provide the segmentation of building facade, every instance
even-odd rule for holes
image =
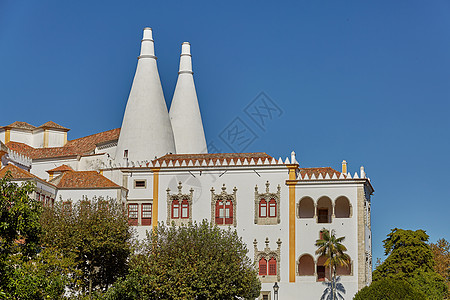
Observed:
[[[362,167],[352,176],[347,169],[347,163],[343,160],[340,172],[332,168],[303,168],[292,151],[286,159],[277,159],[265,153],[208,153],[194,82],[189,42],[183,43],[177,84],[170,111],[166,106],[157,67],[152,30],[145,27],[135,76],[128,100],[121,128],[115,129],[74,140],[67,141],[68,129],[51,121],[37,127],[24,122],[17,122],[0,128],[0,153],[3,169],[14,168],[16,173],[25,172],[47,190],[51,201],[74,201],[101,197],[118,199],[126,204],[130,224],[136,227],[140,239],[159,222],[178,225],[205,219],[221,227],[235,229],[247,245],[250,257],[254,260],[262,285],[260,299],[273,299],[273,285],[278,284],[280,297],[284,299],[315,299],[321,297],[327,286],[329,273],[324,265],[325,259],[316,255],[315,241],[320,238],[321,229],[335,230],[337,236],[344,236],[351,262],[350,267],[342,267],[336,270],[345,289],[344,298],[351,299],[358,290],[370,283],[372,270],[371,247],[370,206],[373,188]]]

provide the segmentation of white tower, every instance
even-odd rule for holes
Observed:
[[[175,144],[171,125],[157,67],[151,28],[144,28],[143,38],[141,44],[141,50],[134,79],[129,96],[125,111],[117,147],[115,159],[117,163],[128,164],[128,161],[148,161],[171,152],[175,154]]]
[[[178,78],[169,114],[173,130],[177,154],[207,153],[207,148],[201,116],[193,77],[192,64],[190,50],[190,44],[186,41],[182,45]]]

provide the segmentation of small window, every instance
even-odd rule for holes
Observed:
[[[124,150],[124,158],[128,158],[128,150]]]
[[[262,300],[269,300],[269,295],[265,294],[266,295],[262,295]]]
[[[263,276],[266,275],[267,275],[267,262],[265,258],[261,258],[259,261],[259,275]]]
[[[277,273],[277,263],[275,258],[273,256],[269,261],[269,275],[276,275]]]
[[[261,199],[259,207],[259,217],[267,217],[267,201],[266,203],[265,199]]]
[[[233,204],[231,200],[218,200],[216,203],[216,224],[222,225],[223,224],[233,224]]]
[[[277,203],[276,203],[275,199],[272,198],[269,202],[269,217],[275,217],[277,216],[276,209],[277,211],[276,207]]]
[[[144,203],[143,205],[142,203],[142,224],[143,226],[147,226],[151,225],[152,221],[152,204],[148,203]]]
[[[128,212],[129,224],[133,226],[139,225],[138,224],[138,204],[128,204]]]
[[[184,218],[189,218],[189,203],[187,199],[183,199],[185,200],[182,200],[181,207],[181,218],[186,219]]]
[[[172,219],[178,219],[180,214],[179,212],[180,208],[179,201],[177,200],[173,200],[172,205]]]
[[[134,183],[134,188],[146,188],[146,180],[135,180]]]

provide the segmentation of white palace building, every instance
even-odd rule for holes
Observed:
[[[341,172],[330,167],[302,168],[293,151],[286,159],[276,159],[265,153],[208,153],[193,76],[189,43],[182,44],[178,79],[170,110],[167,109],[158,72],[151,29],[145,27],[135,75],[126,107],[121,128],[115,129],[68,141],[68,129],[51,121],[38,127],[18,121],[0,128],[1,178],[9,169],[16,181],[32,180],[37,187],[33,196],[48,204],[58,200],[67,202],[101,197],[118,199],[127,205],[130,224],[135,226],[140,237],[160,222],[180,224],[207,219],[223,228],[233,227],[247,244],[250,256],[255,262],[262,285],[260,299],[274,299],[273,284],[278,283],[280,299],[318,299],[323,295],[329,273],[324,266],[325,258],[315,256],[315,243],[322,228],[334,229],[337,236],[344,236],[352,266],[339,268],[337,272],[345,290],[344,299],[352,299],[357,291],[370,283],[372,267],[370,206],[373,188],[362,167],[352,175],[347,171],[347,163],[343,160]]]

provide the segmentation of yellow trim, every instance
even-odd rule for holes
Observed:
[[[99,174],[100,172],[100,175],[103,175],[103,170],[100,170]]]
[[[44,137],[43,146],[44,148],[48,147],[49,135],[49,133],[47,129],[44,129]]]
[[[289,282],[295,282],[296,277],[295,264],[296,266],[295,251],[295,219],[295,185],[289,185]],[[298,165],[288,165],[289,173],[289,180],[296,180],[296,170],[298,167]]]
[[[5,143],[11,142],[10,141],[10,129],[6,129],[5,132]]]
[[[64,132],[64,144],[62,145],[66,145],[67,143],[67,132]]]
[[[153,196],[152,215],[152,227],[155,228],[158,224],[158,201],[159,181],[159,168],[155,168],[157,169],[153,169]]]
[[[51,172],[49,174],[49,180],[52,180],[54,176],[54,174],[55,173]]]

